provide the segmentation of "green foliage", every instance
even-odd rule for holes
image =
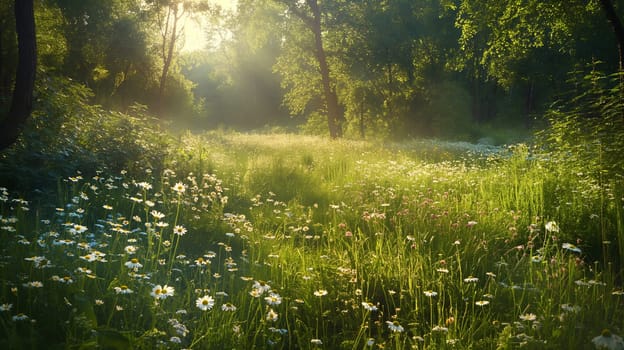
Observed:
[[[570,218],[577,226],[577,235],[587,242],[594,242],[595,247],[592,254],[604,262],[607,256],[622,255],[624,248],[622,244],[610,244],[621,241],[620,229],[622,220],[622,209],[611,201],[621,188],[621,177],[624,161],[621,150],[624,145],[624,105],[622,97],[622,73],[610,75],[602,73],[595,66],[589,71],[580,71],[573,74],[570,81],[572,89],[568,96],[549,110],[547,117],[550,127],[539,133],[539,144],[544,157],[549,160],[547,169],[557,177],[548,186],[552,188],[553,196],[546,199],[560,210],[560,216]]]
[[[579,71],[572,74],[570,84],[573,90],[558,103],[551,108],[546,116],[551,127],[542,133],[542,146],[556,155],[559,161],[564,161],[578,171],[589,172],[591,177],[598,178],[605,176],[610,178],[622,172],[623,156],[621,151],[624,146],[624,105],[622,81],[623,77],[621,73],[609,75],[602,72],[594,67],[590,72]]]
[[[471,98],[467,90],[460,83],[449,81],[443,81],[435,84],[428,89],[429,99],[429,103],[423,108],[421,120],[429,120],[428,125],[425,125],[425,132],[420,134],[428,134],[439,137],[453,137],[457,139],[471,140],[472,133]]]
[[[88,103],[93,93],[87,88],[70,80],[47,75],[40,71],[33,114],[18,144],[2,154],[3,165],[0,176],[5,183],[24,190],[49,190],[59,177],[68,176],[80,169],[94,176],[95,169],[108,169],[112,171],[141,169],[151,167],[157,171],[162,168],[168,145],[168,136],[158,131],[157,122],[146,113],[144,107],[137,105],[132,108],[130,114],[108,111]]]

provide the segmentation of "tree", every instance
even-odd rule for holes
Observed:
[[[162,40],[161,52],[161,56],[163,63],[162,73],[159,82],[159,90],[158,97],[160,102],[163,98],[166,80],[172,63],[177,41],[178,41],[183,34],[183,26],[178,27],[180,20],[185,16],[186,8],[183,3],[176,1],[172,1],[167,4],[164,16],[165,17],[159,18],[159,27]]]
[[[604,46],[609,27],[605,26],[604,14],[598,1],[571,0],[567,1],[511,0],[460,0],[456,23],[461,32],[459,42],[464,55],[463,70],[474,78],[473,96],[482,95],[481,85],[495,83],[495,88],[500,86],[510,98],[513,93],[517,101],[523,104],[525,123],[529,125],[531,115],[539,105],[540,98],[545,106],[553,101],[547,101],[562,90],[568,72],[594,61],[605,61],[609,67],[615,65],[613,54]],[[475,102],[479,103],[482,98],[477,98]],[[483,110],[477,105],[476,110]],[[607,4],[614,5],[611,0]]]
[[[18,53],[19,59],[16,73],[15,86],[11,106],[9,111],[6,117],[0,121],[0,150],[4,149],[15,143],[19,136],[23,126],[30,115],[32,108],[32,99],[35,80],[36,64],[36,44],[33,0],[15,0],[15,9],[16,29],[18,41]]]
[[[601,5],[605,13],[608,20],[611,25],[615,35],[618,44],[619,62],[619,69],[620,71],[624,70],[624,28],[620,19],[617,14],[612,0],[600,0]]]
[[[153,2],[158,30],[160,35],[159,54],[162,61],[162,69],[158,85],[158,110],[162,115],[165,91],[168,78],[176,56],[179,52],[180,47],[179,42],[183,37],[184,33],[185,20],[191,16],[209,10],[207,2],[199,0],[155,0]]]
[[[327,29],[323,27],[324,21],[322,17],[323,13],[322,9],[317,0],[310,0],[295,2],[285,0],[281,2],[287,5],[288,11],[301,21],[305,27],[313,37],[313,46],[303,49],[311,52],[315,58],[320,76],[324,103],[327,114],[327,122],[329,133],[331,138],[339,138],[343,136],[344,110],[343,106],[339,103],[338,96],[336,89],[336,82],[332,74],[324,45],[323,35],[323,31]],[[287,19],[289,18],[287,13]]]

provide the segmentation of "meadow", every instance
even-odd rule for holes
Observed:
[[[524,144],[502,147],[425,140],[394,143],[329,139],[287,134],[213,133],[181,136],[166,155],[163,169],[137,163],[130,169],[76,169],[75,174],[53,179],[57,188],[31,200],[7,187],[0,190],[0,347],[6,349],[265,349],[592,349],[601,344],[612,345],[624,331],[622,273],[624,250],[623,179],[582,171]]]

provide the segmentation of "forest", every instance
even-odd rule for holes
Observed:
[[[521,349],[624,349],[624,140],[624,0],[0,0],[0,347],[10,349]]]

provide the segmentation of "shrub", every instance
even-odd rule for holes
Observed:
[[[133,170],[139,165],[157,170],[162,169],[169,138],[159,130],[157,121],[145,114],[145,107],[137,105],[130,108],[130,114],[105,110],[99,106],[88,104],[93,95],[90,89],[67,78],[56,77],[40,73],[36,91],[34,111],[21,137],[14,146],[0,154],[0,161],[3,165],[0,169],[0,179],[6,184],[16,189],[50,188],[55,179],[75,174],[77,170],[98,169],[109,169],[110,171]]]

